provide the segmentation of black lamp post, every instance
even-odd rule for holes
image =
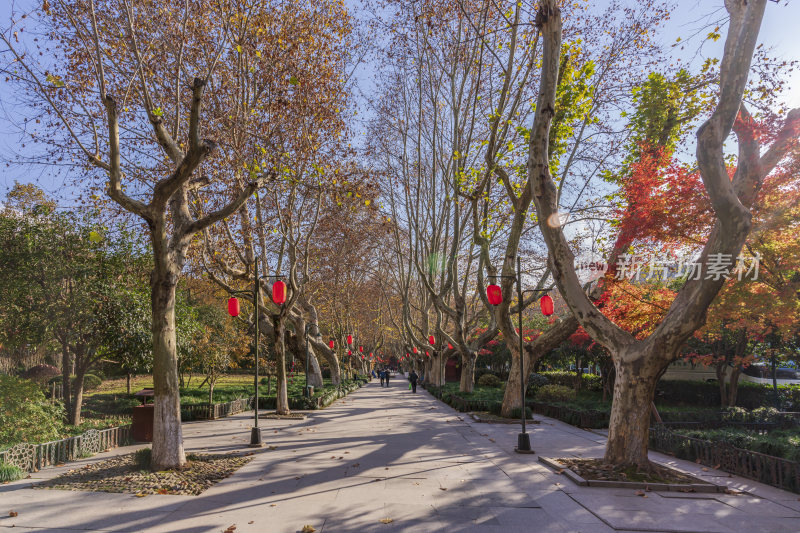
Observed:
[[[518,436],[518,444],[514,451],[518,453],[525,453],[530,454],[535,453],[531,447],[530,437],[526,430],[526,416],[525,395],[526,383],[524,367],[524,351],[522,318],[523,306],[523,293],[528,292],[547,292],[547,289],[522,290],[521,261],[518,255],[516,276],[507,276],[497,275],[492,277],[515,279],[517,287],[518,301],[518,312],[520,375],[521,413],[521,432]],[[487,297],[491,305],[495,306],[502,303],[502,291],[500,287],[491,283],[487,288]],[[543,314],[549,317],[553,312],[552,299],[545,294],[540,303]]]
[[[308,337],[311,324],[305,324],[305,343],[306,347],[305,364],[305,382],[304,395],[307,399],[311,397],[308,381],[309,365],[309,344]]]
[[[261,432],[258,423],[259,405],[258,407],[259,395],[259,368],[260,348],[259,309],[258,305],[259,295],[259,282],[261,279],[278,278],[281,276],[271,275],[258,276],[258,258],[254,258],[254,287],[253,291],[254,313],[255,363],[255,390],[254,413],[254,425],[251,431],[250,447],[259,447],[263,446]],[[286,284],[278,279],[273,286],[273,302],[277,305],[284,305],[286,298]],[[233,296],[228,301],[228,311],[230,315],[234,317],[238,316],[240,311],[238,299],[234,296],[237,294],[250,294],[249,290],[231,292]]]

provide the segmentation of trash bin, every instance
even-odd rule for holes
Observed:
[[[144,405],[133,407],[132,420],[132,437],[134,441],[141,442],[152,442],[153,438],[154,404]]]
[[[306,387],[304,387],[304,396],[308,398],[312,397],[314,393],[314,386],[310,385]]]

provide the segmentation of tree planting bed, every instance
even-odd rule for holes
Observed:
[[[229,476],[252,459],[251,454],[187,454],[187,463],[184,468],[164,471],[153,471],[143,465],[136,457],[136,452],[115,457],[68,471],[56,477],[33,486],[34,488],[123,493],[132,493],[138,496],[159,494],[199,495],[214,484]]]
[[[554,459],[540,456],[539,461],[557,472],[564,475],[572,481],[581,486],[615,488],[621,488],[642,489],[642,497],[648,491],[705,492],[721,492],[724,488],[707,482],[680,471],[661,465],[653,464],[651,472],[639,471],[634,468],[627,468],[615,467],[603,463],[601,459],[587,458],[562,458]]]

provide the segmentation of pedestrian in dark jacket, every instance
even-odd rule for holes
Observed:
[[[385,378],[387,388],[389,386],[390,372],[388,368],[385,371]]]
[[[417,392],[416,391],[417,384],[419,377],[416,372],[412,370],[409,376],[409,380],[411,384],[412,390],[413,393]]]
[[[386,378],[386,374],[385,370],[380,370],[379,373],[381,381],[381,387],[385,387],[384,386]]]

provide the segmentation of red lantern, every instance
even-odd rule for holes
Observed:
[[[498,285],[494,284],[490,284],[487,288],[487,297],[490,304],[494,306],[498,305],[502,303],[502,290]]]
[[[347,343],[348,345],[352,345],[353,341],[353,339],[352,335],[348,335],[347,338]]]
[[[370,359],[371,358],[373,358],[373,354],[371,351],[369,354]]]
[[[334,348],[335,344],[334,340],[330,340],[328,344],[329,344],[329,347],[332,351]]]
[[[408,353],[406,353],[405,356],[407,358],[411,355]]]
[[[230,316],[235,317],[239,315],[240,311],[239,302],[236,297],[231,297],[228,301],[228,311]]]
[[[352,351],[350,350],[348,350],[348,354],[349,356],[352,355]]]
[[[417,354],[418,352],[417,348],[415,346],[413,349],[413,353]]]
[[[363,346],[359,346],[359,352],[362,352],[363,354]]]
[[[453,349],[454,349],[453,345],[449,343],[448,344],[448,349],[452,350]]]
[[[548,295],[544,295],[540,301],[540,307],[543,315],[548,316],[552,315],[554,312],[554,304],[552,298]]]
[[[277,280],[273,285],[272,290],[272,294],[273,302],[277,305],[283,305],[286,301],[286,285],[283,281]]]
[[[431,346],[435,345],[435,339],[433,335],[430,335],[428,339]]]
[[[425,351],[425,355],[429,357],[430,357],[430,355],[428,351]]]

